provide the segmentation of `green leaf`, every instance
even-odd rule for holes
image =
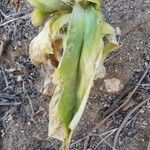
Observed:
[[[100,25],[100,26],[103,36],[108,40],[105,42],[103,56],[103,60],[105,60],[108,55],[112,52],[120,47],[122,46],[118,43],[118,42],[116,38],[116,32],[114,28],[109,24],[105,22],[102,22]]]
[[[99,25],[100,21],[97,20],[100,19],[101,19],[96,10],[92,7],[90,7],[85,10],[85,18],[84,37],[84,41],[82,51],[80,58],[80,65],[79,63],[78,79],[77,95],[76,104],[76,109],[74,117],[71,122],[69,126],[72,130],[74,130],[79,122],[83,113],[87,100],[89,96],[90,90],[93,84],[94,79],[97,72],[97,68],[101,58],[103,50],[104,44],[103,40],[102,39],[103,37],[100,30]]]
[[[76,4],[73,8],[73,12],[72,12],[67,33],[67,35],[64,35],[64,41],[66,41],[65,46],[65,48],[63,52],[63,55],[58,67],[55,72],[54,77],[54,83],[57,84],[56,87],[55,93],[52,99],[52,103],[56,104],[53,112],[50,111],[50,118],[49,125],[50,129],[49,132],[49,136],[57,137],[58,139],[63,138],[63,141],[68,140],[70,133],[69,125],[74,115],[76,96],[77,80],[77,76],[79,61],[80,56],[82,49],[84,22],[84,12],[83,8]],[[50,127],[54,124],[54,120],[55,120],[59,121],[55,124],[56,126],[52,128]],[[60,136],[60,132],[65,135],[64,136]],[[53,108],[52,107],[50,102],[50,109]]]
[[[81,118],[85,108],[90,92],[94,80],[98,77],[102,78],[105,74],[105,67],[103,66],[104,58],[109,52],[107,52],[114,48],[111,44],[109,47],[107,42],[105,45],[103,38],[105,37],[108,39],[109,43],[118,44],[115,38],[115,30],[108,24],[103,21],[102,15],[91,6],[83,9],[80,5],[76,5],[73,7],[73,11],[71,15],[67,32],[63,34],[63,40],[64,46],[63,44],[64,49],[62,57],[58,67],[55,71],[54,78],[54,83],[56,84],[56,88],[54,96],[52,98],[52,102],[50,103],[49,136],[57,138],[64,142],[66,147],[69,142],[71,138],[72,134],[79,122]],[[59,21],[58,26],[62,18],[57,21]],[[64,19],[61,24],[64,24]]]
[[[52,39],[55,38],[56,35],[59,30],[65,25],[69,23],[70,18],[71,14],[65,11],[61,12],[63,13],[57,15],[57,17],[56,15],[53,21],[52,19],[52,25],[51,26],[52,32],[51,37],[52,35]]]
[[[54,13],[55,12],[59,10],[66,9],[67,7],[67,10],[69,6],[64,5],[64,3],[62,3],[62,0],[28,0],[31,4],[32,5],[36,8],[44,12]]]
[[[43,24],[49,15],[49,14],[42,11],[36,8],[35,8],[33,12],[32,11],[31,21],[32,19],[32,24],[35,26],[39,26]]]

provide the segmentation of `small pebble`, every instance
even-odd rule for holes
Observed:
[[[145,122],[144,120],[142,124],[146,126],[147,124],[146,120]]]
[[[21,41],[17,41],[17,46],[20,47],[21,45]]]
[[[22,80],[22,76],[20,74],[17,78],[17,82],[23,81]]]
[[[1,131],[1,137],[4,137],[5,133],[3,129]]]
[[[31,124],[31,122],[26,123],[28,124],[29,127]]]
[[[10,121],[13,119],[12,115],[8,115],[7,120]]]
[[[19,131],[22,133],[24,133],[24,130]]]
[[[15,124],[17,128],[19,125],[18,123]]]

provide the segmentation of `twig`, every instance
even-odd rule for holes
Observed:
[[[6,19],[7,17],[7,16],[0,8],[0,12]]]
[[[150,86],[150,83],[145,83],[147,84],[140,84],[140,86]]]
[[[9,17],[6,18],[10,18],[18,16],[22,14],[23,16],[23,13],[19,12],[18,13],[14,13],[7,16]]]
[[[9,88],[9,83],[6,75],[3,67],[1,67],[2,72],[5,82],[7,88]]]
[[[120,133],[124,127],[127,122],[135,111],[141,107],[145,104],[150,100],[150,98],[146,99],[145,101],[143,101],[138,105],[131,110],[124,119],[117,132],[114,139],[114,143],[113,146],[116,147],[117,141]]]
[[[0,43],[0,59],[4,50],[5,44],[5,43],[6,42],[2,41]]]
[[[135,116],[126,123],[126,127],[127,126],[132,122],[133,122],[132,125],[136,119],[136,118],[144,107],[142,107],[135,115]]]
[[[15,13],[7,15],[0,9],[0,13],[4,16],[5,19],[12,18],[21,14],[23,13]]]
[[[98,136],[98,137],[106,135],[112,132],[117,130],[119,128],[115,128],[113,129],[112,129],[101,134],[93,134],[90,136]],[[78,140],[73,143],[70,144],[70,146],[72,146],[82,141],[88,137],[88,135]]]
[[[146,106],[144,106],[136,113],[132,119],[130,119],[131,120],[126,123],[126,126],[128,126],[132,122],[132,124],[134,124],[135,119],[136,120],[136,117],[138,116],[142,109],[144,109]],[[146,93],[143,91],[145,94],[143,99],[146,99],[149,96],[149,93]],[[147,105],[150,105],[148,102]],[[133,125],[132,126],[133,126]]]
[[[0,42],[0,59],[3,53],[7,48],[10,42],[11,41],[9,36],[4,35],[1,41]]]
[[[123,107],[127,104],[129,100],[127,99],[124,103],[119,106],[115,111],[110,114],[105,118],[97,125],[95,126],[91,132],[90,132],[88,137],[87,140],[86,139],[84,146],[85,144],[84,149],[85,150],[86,150],[86,148],[88,144],[89,138],[94,131],[98,129],[96,128],[98,128],[103,124],[112,116]]]
[[[36,121],[34,120],[33,116],[34,116],[34,110],[33,110],[33,105],[32,105],[32,102],[31,102],[30,97],[27,97],[28,98],[29,103],[32,110],[32,114],[27,110],[26,106],[22,104],[22,105],[27,113],[27,114],[30,118],[35,123],[35,125],[37,125]],[[23,97],[25,97],[25,95],[27,96],[28,94],[26,93],[25,85],[23,80],[22,89],[23,89],[23,93],[24,94]],[[27,94],[27,95],[26,94]]]
[[[86,150],[88,146],[89,141],[91,136],[91,135],[90,133],[87,137],[87,138],[84,142],[84,149],[82,150]]]
[[[110,147],[114,150],[117,150],[115,148],[104,139],[101,137],[103,141],[104,142]]]
[[[102,139],[97,145],[94,149],[95,150],[99,147],[102,142],[106,140],[104,139],[106,139],[118,130],[116,129],[111,132],[106,136],[103,138],[101,135],[100,138]]]
[[[5,19],[12,18],[16,17],[22,14],[23,15],[25,14],[21,12],[14,13],[7,15],[0,9],[0,13],[4,16]]]
[[[22,105],[27,113],[27,114],[30,118],[35,124],[36,126],[37,124],[35,120],[34,120],[32,115],[30,114],[25,105],[22,104]]]
[[[4,116],[0,118],[0,122],[5,120],[10,113],[11,113],[11,109],[9,110],[8,110]]]
[[[70,146],[72,146],[82,141],[88,137],[86,136],[70,144]]]
[[[23,87],[22,85],[24,96],[25,94],[27,98],[31,108],[32,114],[32,118],[34,115],[34,110],[33,105],[29,96],[26,89],[25,90],[25,85],[23,80]]]
[[[116,109],[117,106],[120,100],[122,100],[125,95],[130,92],[133,88],[133,86],[130,86],[128,87],[122,91],[120,95],[119,95],[115,101],[110,107],[110,108],[107,109],[103,114],[104,118],[105,117],[111,112],[115,109]]]
[[[20,103],[22,102],[17,102],[15,103],[0,103],[0,106],[14,106],[22,104]]]
[[[85,150],[88,144],[89,137],[90,137],[92,133],[96,130],[103,124],[112,116],[127,104],[135,92],[136,91],[143,80],[148,72],[150,68],[150,65],[149,65],[146,70],[137,84],[133,90],[129,95],[127,99],[126,98],[126,102],[125,100],[124,103],[119,106],[116,110],[111,113],[105,118],[97,125],[93,128],[93,129],[89,134],[88,139],[85,141],[84,146],[85,144],[84,150]]]
[[[103,136],[113,132],[117,131],[118,128],[113,128],[115,129],[112,129],[101,134],[98,134],[96,135]],[[93,135],[95,135],[94,133]]]
[[[147,150],[150,150],[150,140],[148,144]]]
[[[15,100],[15,95],[5,95],[1,93],[0,94],[0,98],[6,99],[9,100]]]
[[[26,19],[30,18],[30,14],[29,14],[16,18],[13,19],[8,21],[1,24],[0,23],[0,27],[1,27],[14,21],[21,19]]]
[[[25,96],[26,95],[30,105],[32,113],[32,116],[34,116],[34,112],[33,105],[29,96],[27,92],[25,92]]]
[[[120,50],[122,51],[119,51],[113,54],[105,60],[105,63],[110,62],[110,60],[111,60],[122,53],[126,52],[124,50]]]

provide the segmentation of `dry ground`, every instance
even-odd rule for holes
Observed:
[[[94,87],[92,89],[88,103],[85,112],[77,129],[75,132],[70,150],[80,150],[87,149],[108,150],[112,149],[123,150],[148,150],[148,143],[150,145],[150,106],[149,102],[145,103],[129,116],[134,108],[150,97],[150,72],[147,68],[150,61],[150,0],[104,0],[102,10],[106,18],[114,27],[118,27],[121,29],[122,33],[120,40],[123,44],[119,51],[114,53],[106,60],[105,65],[108,73],[104,79],[95,81]],[[31,7],[26,0],[1,0],[0,5],[0,68],[0,150],[58,150],[60,146],[60,142],[52,139],[47,141],[48,111],[48,105],[51,97],[42,96],[39,92],[39,85],[43,84],[43,80],[42,75],[46,68],[38,68],[32,65],[29,59],[28,52],[28,47],[31,40],[37,34],[39,29],[32,26],[28,15],[31,11]],[[109,93],[106,89],[105,80],[115,78],[120,80],[123,86],[123,89],[115,93]],[[84,137],[90,134],[88,133],[107,116],[114,111],[130,97],[129,103],[114,114],[101,126],[86,140]],[[117,140],[116,148],[113,148],[114,138],[122,122],[125,122],[125,126],[121,131]],[[138,85],[138,83],[143,75],[143,79]],[[128,121],[126,125],[125,119]],[[13,19],[18,18],[17,21]]]

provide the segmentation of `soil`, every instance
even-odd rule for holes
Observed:
[[[30,61],[28,51],[29,43],[38,33],[40,29],[32,26],[30,19],[27,15],[32,11],[30,4],[24,0],[1,0],[0,4],[0,43],[0,115],[0,150],[58,150],[60,147],[60,142],[54,139],[47,140],[48,114],[48,106],[51,96],[44,96],[39,92],[44,81],[43,74],[47,69],[35,67]],[[111,54],[105,63],[107,73],[104,79],[100,79],[96,80],[93,87],[82,119],[74,134],[70,148],[70,150],[82,150],[85,146],[85,139],[78,141],[84,137],[105,117],[105,113],[112,105],[117,100],[118,96],[125,92],[118,102],[117,106],[121,104],[128,96],[132,92],[132,87],[136,86],[147,67],[150,62],[150,0],[104,0],[102,6],[102,10],[107,21],[111,23],[114,27],[119,27],[122,33],[120,39],[123,45],[118,51]],[[126,107],[120,110],[116,113],[102,126],[91,136],[85,149],[94,150],[107,150],[112,149],[115,133],[107,137],[103,133],[119,127],[126,115],[137,105],[142,101],[150,97],[150,71],[149,71]],[[119,136],[116,149],[119,150],[149,150],[148,146],[150,142],[150,104],[148,103],[136,111],[129,120],[127,125],[123,129]],[[119,79],[123,85],[123,89],[114,93],[109,93],[105,86],[105,80],[114,78]],[[22,16],[26,16],[22,19],[15,20],[4,25],[1,24],[5,22]],[[103,140],[100,144],[101,138],[102,135]],[[114,111],[113,108],[110,113]]]

